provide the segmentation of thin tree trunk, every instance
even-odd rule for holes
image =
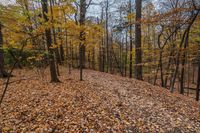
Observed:
[[[197,82],[196,95],[196,101],[199,101],[199,97],[200,89],[200,61],[198,64],[198,73]]]
[[[95,70],[95,48],[93,48],[92,53],[92,69]]]
[[[61,34],[59,38],[60,38],[61,43],[60,48],[60,55],[61,59],[61,63],[62,65],[65,59],[65,55],[63,45],[63,38],[61,37],[62,33],[62,31],[59,27],[59,30],[60,34]]]
[[[130,53],[129,57],[130,55],[129,59],[130,57],[129,71],[129,78],[132,78],[132,62],[133,64],[132,54],[133,52],[132,51],[133,43],[132,45],[133,40],[132,35],[132,24],[130,24],[129,28],[130,32],[129,30],[130,34],[130,49],[129,53],[130,51],[129,55]],[[132,7],[131,0],[129,2],[129,7],[130,5],[129,9],[129,13],[132,13]],[[130,23],[133,23],[131,21],[130,19]]]
[[[194,85],[195,81],[195,66],[196,65],[192,64],[192,82]]]
[[[125,54],[125,65],[124,70],[125,68],[124,72],[125,70],[125,78],[127,75],[127,68],[128,54],[128,32],[127,34],[128,31],[126,29],[126,40],[125,45],[126,49]]]
[[[160,70],[161,82],[161,86],[164,87],[164,80],[163,73],[163,69],[162,56],[162,51],[161,49],[160,55],[159,64]]]

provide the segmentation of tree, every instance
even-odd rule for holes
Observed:
[[[1,21],[0,24],[0,78],[3,78],[8,77],[8,73],[4,70],[4,58],[3,45],[3,39],[2,26]]]
[[[85,33],[84,29],[85,23],[86,9],[87,3],[86,5],[86,0],[80,0],[80,17],[79,22],[81,29],[80,34],[80,38],[79,53],[80,69],[80,79],[82,82],[83,78],[83,71],[85,59],[85,52],[84,54],[85,50]]]
[[[197,82],[196,95],[196,101],[199,101],[199,97],[200,89],[200,62],[199,60],[198,67],[198,75]]]
[[[133,47],[133,40],[132,27],[132,23],[131,25],[132,21],[131,16],[130,15],[130,23],[129,29],[130,31],[129,30],[130,34],[130,56],[129,54],[130,58],[129,71],[129,78],[132,78],[132,71],[133,57],[133,51],[132,53]],[[132,12],[132,7],[131,0],[129,2],[129,12],[130,14],[131,15]]]
[[[52,44],[51,29],[47,27],[45,28],[45,32],[47,47],[49,54],[50,71],[51,77],[51,82],[60,82],[57,75],[56,70],[56,68],[54,56],[54,49],[52,48]],[[42,0],[41,3],[42,1],[42,5],[43,17],[46,23],[47,21],[48,23],[48,19],[49,20],[47,15],[48,13],[48,7],[47,0]]]
[[[135,78],[141,80],[142,80],[142,56],[141,41],[141,12],[142,4],[142,0],[136,0],[136,17],[135,32],[135,49],[136,47],[135,51],[136,49],[135,54]]]
[[[106,0],[106,4],[105,9],[106,21],[105,19],[106,23],[105,21],[106,36],[106,51],[107,59],[106,72],[109,72],[109,67],[111,63],[110,60],[110,56],[109,51],[110,53],[109,41],[109,37],[108,22],[108,14],[109,4],[108,0]]]
[[[179,59],[181,55],[181,48],[186,49],[186,47],[188,44],[189,40],[189,36],[190,30],[198,15],[200,11],[199,9],[195,14],[193,10],[192,13],[190,14],[192,14],[189,19],[189,22],[186,29],[185,30],[183,35],[181,39],[179,51],[178,49],[178,53],[176,57],[176,65],[175,70],[172,76],[170,86],[170,91],[173,92],[174,90],[174,86],[175,82],[178,72],[180,63],[180,59]],[[183,94],[184,92],[183,84],[184,76],[184,71],[185,71],[183,67],[186,65],[185,64],[185,59],[182,61],[182,65],[184,66],[182,66],[181,75],[181,84],[180,82],[181,88],[180,93]],[[185,57],[185,53],[183,54],[184,56]]]

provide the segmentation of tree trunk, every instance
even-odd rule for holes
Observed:
[[[86,6],[86,0],[80,0],[80,18],[79,22],[81,27],[82,25],[82,29],[80,33],[80,38],[79,53],[79,59],[80,63],[79,61],[80,65],[79,63],[80,67],[80,79],[82,82],[83,78],[83,71],[85,59],[85,32],[83,26],[84,28],[85,24],[86,8],[87,4]]]
[[[127,74],[127,68],[128,54],[128,31],[126,29],[126,39],[125,46],[126,44],[125,48],[126,46],[125,57],[125,65],[124,69],[125,73],[124,71],[125,75],[126,78]]]
[[[198,64],[198,75],[197,82],[196,95],[196,101],[199,101],[199,97],[200,89],[200,61]]]
[[[95,48],[93,48],[92,53],[92,69],[95,70]]]
[[[56,69],[55,61],[54,56],[54,51],[55,50],[51,49],[52,43],[51,32],[50,28],[46,28],[45,31],[46,40],[48,52],[49,52],[49,56],[50,70],[51,78],[51,82],[60,82],[57,76]],[[48,23],[48,16],[47,18],[48,10],[47,0],[43,0],[41,1],[43,13],[43,17],[46,23],[47,21]]]
[[[2,29],[2,25],[0,22],[0,78],[5,78],[9,76],[9,75],[4,69],[4,58],[3,45],[3,38]]]
[[[50,5],[51,19],[52,27],[53,37],[54,45],[57,45],[57,47],[55,49],[55,55],[56,59],[55,57],[56,65],[56,67],[58,76],[60,76],[59,68],[59,64],[61,64],[61,59],[58,47],[57,41],[55,29],[53,22],[54,22],[53,11],[53,7],[52,6],[54,5],[54,1],[52,0],[50,0]]]
[[[65,56],[63,44],[63,38],[61,37],[62,33],[62,29],[59,28],[59,31],[61,35],[59,36],[60,42],[61,40],[60,51],[61,63],[62,65],[65,59]]]
[[[141,14],[142,0],[136,0],[136,17],[135,32],[135,41],[136,51],[135,64],[136,62],[135,69],[135,78],[139,80],[142,80],[142,64],[141,66],[142,61],[142,57],[141,42]]]
[[[189,31],[188,31],[185,42],[184,47],[184,52],[183,50],[184,54],[183,52],[182,63],[181,73],[180,86],[180,94],[184,94],[184,78],[185,70],[185,66],[186,58],[185,60],[186,56],[186,51],[185,51],[187,46],[188,46],[189,35]]]
[[[132,78],[132,62],[133,64],[132,55],[132,49],[133,45],[132,47],[133,43],[132,45],[133,40],[132,35],[132,24],[130,24],[129,31],[130,29],[130,56],[129,54],[130,58],[129,71],[129,78]],[[130,5],[129,9],[130,7],[129,12],[130,13],[132,13],[132,5],[131,7],[132,3],[131,5],[131,0],[129,2],[129,7]],[[131,21],[130,19],[130,23],[131,23],[133,23]]]
[[[161,86],[164,87],[164,83],[163,70],[163,63],[162,59],[163,55],[162,56],[163,53],[161,49],[160,54],[159,64],[160,70],[161,82]]]

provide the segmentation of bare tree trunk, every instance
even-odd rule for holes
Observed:
[[[95,48],[93,48],[92,53],[92,69],[95,70]]]
[[[102,62],[102,72],[105,72],[105,59],[106,61],[105,49],[103,45],[102,52],[103,52],[102,59],[103,57]]]
[[[104,72],[105,56],[104,45],[104,36],[103,38],[104,34],[103,32],[103,35],[101,39],[101,44],[99,44],[99,70],[102,72]],[[104,13],[103,11],[104,9],[102,6],[101,11],[101,23],[103,23],[103,19]]]
[[[72,45],[70,41],[70,52],[71,64],[70,62],[72,69],[74,66],[74,50]]]
[[[200,62],[199,60],[198,67],[198,73],[197,82],[196,95],[196,101],[199,101],[199,97],[200,89]]]
[[[125,65],[124,70],[125,68],[124,72],[125,70],[125,78],[127,75],[127,68],[128,54],[128,31],[126,29],[126,40],[125,45],[126,49],[125,54]]]
[[[136,0],[136,17],[135,32],[135,39],[136,53],[135,64],[136,62],[135,69],[135,78],[139,80],[142,80],[142,64],[141,66],[142,60],[142,56],[141,41],[141,12],[142,4],[142,0]]]
[[[163,54],[162,56],[162,50],[160,53],[160,62],[159,60],[160,64],[160,68],[161,80],[161,86],[164,87],[164,83],[163,70],[163,65],[162,61],[163,63],[162,58]]]
[[[61,63],[62,65],[65,59],[65,55],[63,45],[63,38],[61,37],[62,33],[62,31],[59,27],[59,31],[61,35],[59,36],[60,42],[61,40],[60,51]]]
[[[101,73],[102,71],[102,50],[101,43],[99,43],[99,53],[98,57],[99,63],[98,62],[99,70]]]
[[[132,35],[132,24],[130,24],[129,28],[130,32],[129,30],[130,34],[130,52],[129,50],[130,54],[129,52],[130,56],[129,54],[130,58],[129,56],[130,60],[128,61],[130,61],[129,68],[129,78],[132,78],[132,62],[133,64],[132,54],[133,52],[132,51],[133,43],[132,45],[133,40]],[[129,9],[129,13],[132,13],[132,7],[131,0],[129,2],[129,7],[130,5]],[[131,21],[130,19],[130,23],[133,23]]]
[[[107,61],[106,68],[106,72],[109,72],[110,61],[109,48],[109,37],[108,24],[108,3],[109,5],[108,0],[106,2],[106,10],[105,8],[106,15],[105,13],[106,17],[106,21],[105,25],[106,31],[106,47]]]
[[[91,69],[91,53],[89,49],[88,54],[88,61],[89,69]]]

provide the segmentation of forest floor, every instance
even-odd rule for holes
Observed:
[[[15,77],[11,79],[12,84],[10,84],[1,108],[0,124],[2,132],[29,132],[34,131],[40,133],[45,132],[57,132],[55,133],[68,132],[105,132],[144,133],[156,132],[161,133],[163,132],[168,133],[196,133],[200,132],[200,104],[193,99],[175,93],[171,94],[168,90],[154,86],[148,83],[118,76],[89,70],[84,70],[84,81],[79,81],[79,70],[73,70],[71,75],[67,75],[67,70],[63,69],[61,71],[62,76],[59,77],[62,82],[57,84],[53,83],[49,83],[49,75],[46,71],[44,75],[30,70],[16,70],[14,73]],[[3,83],[1,79],[0,84],[1,89],[0,94],[2,93]]]

